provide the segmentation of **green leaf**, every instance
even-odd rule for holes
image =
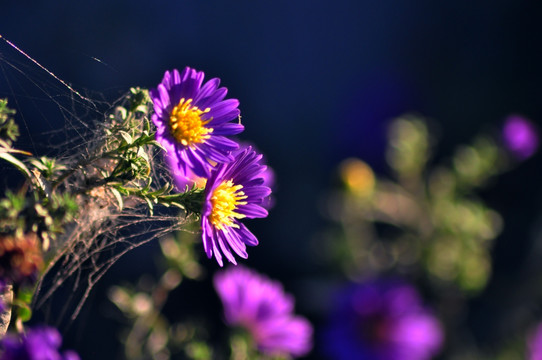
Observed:
[[[144,148],[140,147],[138,149],[137,155],[142,158],[148,163],[149,161],[148,155]]]
[[[126,142],[127,144],[131,144],[133,143],[133,139],[132,139],[131,135],[124,131],[120,130],[119,132],[120,134]]]
[[[153,216],[153,212],[154,206],[152,202],[148,197],[144,197],[144,199],[147,203],[149,208],[150,215]]]
[[[11,109],[7,107],[7,99],[0,99],[0,139],[3,140],[9,147],[14,142],[15,142],[20,134],[18,126],[15,122],[10,116],[16,113],[15,110]]]
[[[32,176],[31,172],[29,170],[24,163],[17,159],[7,152],[4,152],[4,150],[0,149],[0,158],[5,159],[3,160],[7,161],[19,169],[26,177],[30,179]]]
[[[115,197],[118,203],[120,211],[121,210],[123,209],[123,201],[122,196],[119,191],[115,188],[111,187],[113,188],[110,188],[111,191]]]
[[[147,113],[148,111],[148,107],[145,105],[141,105],[137,106],[134,110],[134,112],[136,112]]]
[[[25,322],[31,319],[32,315],[32,312],[29,306],[25,305],[26,306],[21,306],[17,307],[17,317],[22,320],[21,321]]]
[[[33,289],[28,287],[24,287],[19,290],[17,294],[17,299],[29,305],[32,301],[33,295]]]
[[[17,317],[24,322],[28,321],[32,316],[32,311],[30,305],[32,301],[33,293],[33,289],[28,287],[24,287],[18,290],[16,296],[17,297],[13,300],[13,304],[16,308]]]

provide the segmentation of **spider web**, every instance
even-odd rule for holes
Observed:
[[[53,307],[55,296],[59,289],[68,287],[68,298],[63,298],[61,313],[54,316],[57,327],[65,321],[68,326],[79,314],[92,289],[117,260],[131,250],[167,233],[180,229],[191,220],[170,209],[156,209],[152,218],[141,200],[135,199],[125,202],[123,209],[119,209],[115,198],[108,193],[100,196],[87,197],[79,203],[80,212],[61,239],[62,246],[54,251],[48,267],[37,285],[33,305],[34,309],[45,309]],[[10,46],[0,41],[0,98],[8,98],[8,105],[18,111],[14,118],[20,123],[21,138],[14,146],[32,152],[36,158],[43,155],[53,156],[65,163],[74,164],[84,155],[88,155],[104,138],[104,125],[108,114],[113,112],[115,106],[122,102],[123,97],[111,103],[100,94],[83,93],[75,89],[4,38],[0,38]],[[153,183],[162,183],[171,179],[162,164],[160,154],[151,153]]]

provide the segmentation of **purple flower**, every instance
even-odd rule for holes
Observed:
[[[79,356],[73,351],[58,352],[62,342],[61,336],[56,329],[49,327],[37,327],[39,328],[30,329],[26,335],[21,335],[7,334],[0,342],[0,360],[79,360]]]
[[[281,355],[302,356],[308,353],[312,347],[312,327],[306,319],[293,314],[294,300],[291,295],[285,294],[281,284],[246,268],[238,266],[216,274],[214,278],[214,286],[223,303],[226,321],[229,325],[242,327],[248,331],[260,351],[269,355]]]
[[[165,147],[167,151],[177,157],[179,168],[184,175],[191,170],[196,176],[207,177],[212,167],[212,162],[219,163],[228,162],[232,160],[230,152],[238,148],[238,144],[224,136],[239,134],[244,130],[243,125],[229,122],[239,116],[238,100],[234,99],[223,100],[227,93],[227,88],[218,88],[220,82],[219,78],[214,78],[203,84],[204,73],[187,67],[180,73],[176,70],[166,71],[163,79],[156,89],[150,90],[150,96],[154,106],[152,120],[157,129],[156,134],[157,141]]]
[[[519,115],[510,115],[505,122],[502,133],[504,144],[508,150],[520,159],[525,159],[533,155],[537,150],[539,141],[538,137],[538,133],[533,123]]]
[[[418,294],[414,288],[397,280],[382,280],[351,286],[340,294],[335,311],[325,334],[325,348],[336,359],[405,360],[423,360],[432,358],[440,349],[443,339],[442,329],[438,320],[424,307]]]
[[[539,324],[534,330],[529,337],[527,341],[527,360],[542,360],[542,324]]]
[[[233,152],[234,158],[232,162],[219,164],[211,173],[205,188],[201,222],[203,243],[206,254],[210,259],[214,255],[219,265],[223,265],[221,252],[231,263],[236,264],[232,251],[242,258],[247,258],[246,245],[254,246],[258,244],[258,240],[239,220],[245,218],[262,218],[267,216],[268,212],[263,206],[264,199],[270,195],[271,189],[265,186],[262,174],[266,171],[266,166],[260,164],[261,157],[250,147]]]

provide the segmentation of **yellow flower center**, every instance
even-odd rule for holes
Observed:
[[[189,146],[203,142],[211,136],[209,134],[213,132],[213,128],[208,128],[204,126],[212,120],[202,120],[202,115],[210,111],[210,107],[204,110],[200,110],[197,106],[192,106],[192,99],[187,99],[181,98],[178,105],[173,108],[170,117],[170,129],[171,133],[179,143],[185,146]]]
[[[230,180],[227,181],[223,181],[214,191],[211,198],[212,210],[210,217],[210,221],[216,229],[222,230],[226,230],[226,227],[234,227],[239,228],[239,226],[234,223],[234,219],[241,219],[246,216],[235,211],[239,205],[246,205],[247,201],[242,201],[248,198],[242,190],[243,186],[241,185],[236,185]]]

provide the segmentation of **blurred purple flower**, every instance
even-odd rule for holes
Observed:
[[[312,349],[312,326],[305,318],[293,315],[294,300],[291,295],[285,294],[281,284],[251,270],[238,266],[216,274],[214,278],[214,286],[223,303],[226,322],[232,326],[239,326],[247,330],[252,337],[259,350],[268,355],[290,355],[295,357],[307,354]]]
[[[49,327],[37,327],[28,331],[26,335],[7,334],[0,342],[0,360],[80,360],[79,356],[74,351],[66,351],[60,354],[59,349],[62,342],[61,336],[56,329]]]
[[[538,132],[533,123],[527,119],[519,115],[510,115],[505,121],[502,133],[504,144],[508,150],[520,159],[525,159],[531,156],[536,152],[539,143]]]
[[[529,337],[527,341],[527,360],[542,360],[542,323],[535,328]]]
[[[438,320],[424,307],[418,294],[414,288],[398,280],[378,280],[362,284],[358,284],[351,286],[339,295],[336,310],[332,313],[330,323],[324,334],[325,350],[336,360],[356,359],[381,360],[424,360],[432,358],[440,350],[443,339],[442,329]]]
[[[181,172],[186,175],[190,171],[198,176],[207,177],[214,163],[228,162],[233,159],[230,152],[238,148],[238,144],[225,136],[240,134],[244,129],[244,125],[230,122],[239,116],[238,99],[224,99],[227,93],[227,88],[218,88],[220,82],[219,78],[214,78],[203,84],[204,74],[187,66],[180,74],[178,70],[166,71],[162,81],[157,87],[149,92],[153,105],[154,112],[152,116],[152,120],[157,129],[156,134],[157,141],[164,146],[169,153],[178,158],[178,165]]]
[[[271,189],[264,185],[264,179],[261,174],[266,171],[266,166],[260,164],[262,156],[256,153],[251,147],[247,148],[233,152],[234,159],[232,162],[219,164],[212,172],[206,184],[201,220],[202,234],[204,249],[209,259],[214,256],[219,265],[223,265],[221,252],[231,263],[236,264],[232,251],[242,258],[247,258],[246,245],[253,246],[258,245],[258,240],[239,220],[245,218],[262,218],[267,216],[268,212],[263,206],[264,199],[270,195]]]

